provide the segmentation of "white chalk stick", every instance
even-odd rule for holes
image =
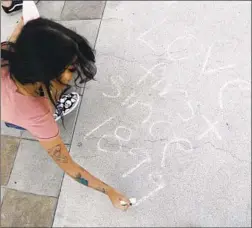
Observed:
[[[136,204],[136,198],[131,198],[129,199],[132,205]]]
[[[136,204],[136,198],[130,198],[129,200],[131,204],[132,205]],[[124,201],[120,201],[120,202],[122,206],[126,206],[127,204],[128,203]]]

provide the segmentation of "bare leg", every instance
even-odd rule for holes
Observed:
[[[7,7],[9,7],[11,5],[12,1],[10,0],[4,0],[6,1],[1,1],[2,6]]]

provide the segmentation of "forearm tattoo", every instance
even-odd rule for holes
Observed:
[[[78,173],[75,178],[75,180],[82,184],[86,186],[88,186],[88,180],[86,180],[86,179],[82,177],[80,173]]]
[[[63,163],[67,163],[68,161],[67,157],[63,155],[62,154],[61,149],[61,145],[59,144],[54,147],[48,150],[49,155],[57,162]]]
[[[103,194],[107,194],[107,192],[105,188],[101,187],[96,187],[95,189],[100,192],[105,193]]]
[[[89,181],[82,177],[82,176],[80,172],[75,176],[75,178],[74,179],[80,183],[86,186],[87,186],[91,187],[91,186],[88,185]],[[100,182],[104,185],[103,187],[99,186],[95,187],[92,187],[93,188],[96,190],[105,194],[109,193],[108,192],[107,188],[109,187],[108,185],[103,182]],[[80,165],[79,168],[80,168],[82,172],[86,172],[85,168],[84,170]]]
[[[48,150],[49,155],[57,162],[62,163],[68,163],[68,158],[64,155],[62,155],[61,148],[61,144],[59,144]],[[78,174],[74,176],[72,176],[76,181],[86,186],[90,186],[87,184],[89,183],[88,180],[83,177],[79,171]],[[106,191],[107,185],[103,182],[101,183],[105,186],[103,187],[99,187],[101,186],[95,187],[93,188],[105,194],[107,194],[107,189]],[[80,171],[86,172],[81,166],[78,167],[82,170]]]

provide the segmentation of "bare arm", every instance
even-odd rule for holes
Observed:
[[[57,164],[61,168],[70,176],[77,181],[82,184],[86,186],[94,189],[107,195],[110,199],[114,206],[122,210],[127,210],[131,202],[122,194],[113,188],[92,175],[86,170],[78,165],[77,163],[73,161],[69,153],[60,136],[50,141],[40,141],[40,142],[44,149],[48,151],[48,153]],[[22,17],[19,23],[18,23],[11,36],[9,40],[11,42],[15,42],[23,27],[23,19]],[[129,204],[122,206],[120,201],[123,201]]]
[[[57,138],[50,141],[40,141],[41,145],[48,151],[48,153],[57,164],[61,168],[70,176],[77,181],[82,184],[86,186],[94,189],[107,195],[110,199],[114,206],[122,210],[127,210],[130,204],[129,199],[122,194],[117,191],[113,188],[92,175],[86,170],[78,165],[77,163],[73,161],[68,151],[61,138],[57,136]],[[128,203],[127,205],[123,206],[119,201],[124,201]]]
[[[24,25],[23,18],[22,16],[20,20],[21,21],[19,21],[11,35],[9,39],[9,43],[10,42],[16,43],[15,42],[21,31]]]

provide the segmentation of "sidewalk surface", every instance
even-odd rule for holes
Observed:
[[[141,227],[148,226],[183,227],[251,227],[251,221],[251,75],[251,2],[219,1],[198,2],[126,1],[42,1],[37,5],[42,16],[53,19],[85,36],[96,49],[98,73],[95,81],[88,83],[85,91],[79,90],[83,97],[79,109],[65,118],[66,130],[60,125],[61,133],[73,159],[96,176],[129,196],[137,198],[137,204],[125,213],[114,209],[106,196],[82,186],[63,173],[54,163],[30,134],[1,126],[1,225],[15,227],[19,226],[42,227],[132,226]],[[1,41],[6,40],[20,17],[21,13],[9,17],[1,11]]]

